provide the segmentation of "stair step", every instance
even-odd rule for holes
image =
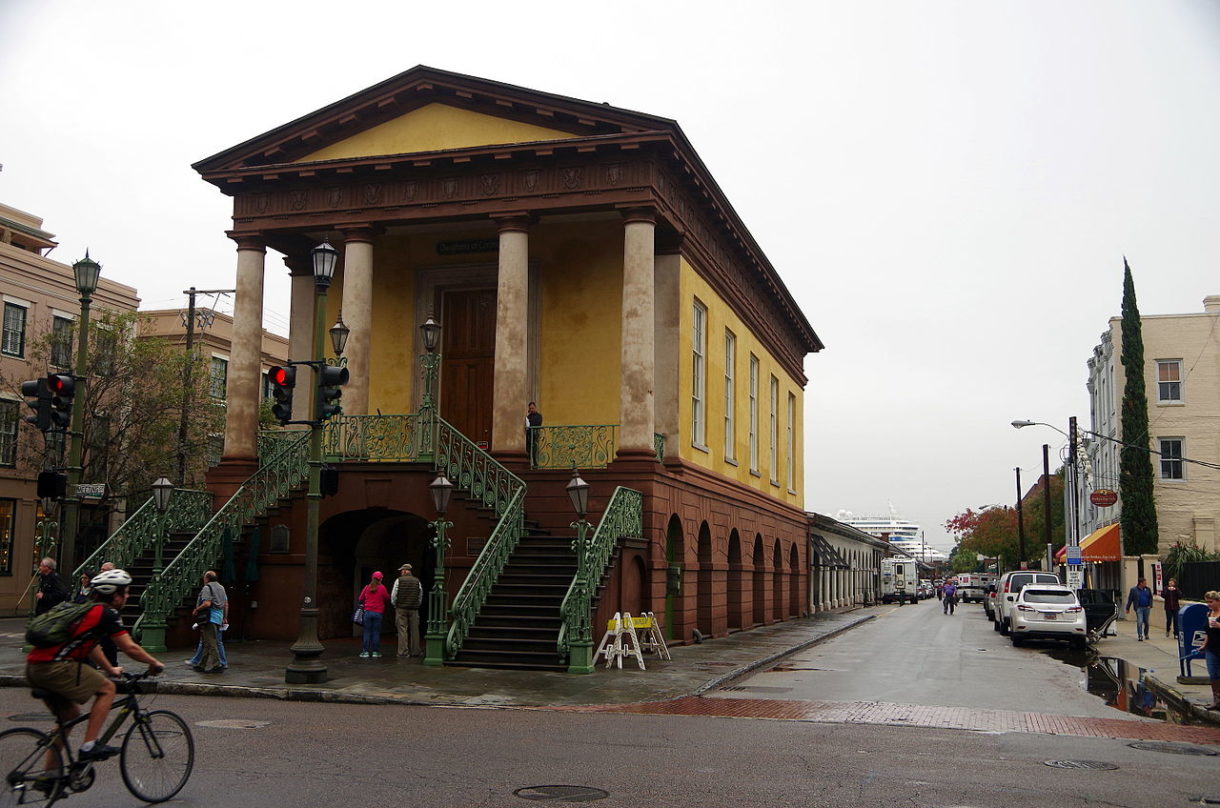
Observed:
[[[521,670],[543,672],[567,672],[567,666],[560,663],[522,662],[513,660],[493,659],[483,659],[477,660],[463,659],[459,655],[458,659],[445,661],[444,665],[448,667],[470,667],[505,670]]]

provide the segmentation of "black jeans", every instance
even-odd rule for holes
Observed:
[[[1179,633],[1178,620],[1178,614],[1177,610],[1172,610],[1166,609],[1166,633],[1168,634],[1172,631],[1173,636],[1177,637]]]

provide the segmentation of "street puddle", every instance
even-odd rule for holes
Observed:
[[[1085,674],[1081,684],[1089,693],[1101,699],[1110,707],[1128,713],[1160,720],[1175,724],[1188,724],[1195,723],[1189,715],[1165,701],[1153,690],[1147,686],[1144,680],[1148,670],[1116,657],[1097,656],[1087,651],[1055,650],[1047,653],[1064,663],[1080,669]]]

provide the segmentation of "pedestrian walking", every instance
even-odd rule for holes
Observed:
[[[942,593],[942,602],[944,614],[952,615],[955,611],[957,586],[951,581],[944,585]]]
[[[419,610],[422,600],[422,583],[413,575],[411,563],[404,563],[399,569],[400,574],[391,591],[391,601],[395,608],[398,639],[397,657],[413,657],[422,655],[419,628]]]
[[[1220,591],[1213,590],[1205,593],[1204,598],[1209,610],[1207,616],[1206,638],[1203,647],[1208,675],[1213,698],[1213,703],[1206,709],[1213,710],[1220,710]]]
[[[380,648],[381,628],[385,612],[390,608],[392,604],[388,590],[382,583],[383,575],[379,570],[372,573],[370,582],[361,591],[358,597],[358,604],[364,611],[362,652],[358,655],[362,658],[378,658],[382,656]]]
[[[214,571],[208,570],[203,577],[203,585],[197,597],[197,602],[194,612],[200,629],[203,655],[199,664],[194,669],[204,673],[221,673],[225,668],[221,666],[218,645],[221,625],[226,622],[225,617],[227,610],[227,596]]]
[[[1166,613],[1166,638],[1172,633],[1175,638],[1179,637],[1178,618],[1178,612],[1180,608],[1181,592],[1177,585],[1176,579],[1170,578],[1165,589],[1162,594]]]
[[[39,562],[38,573],[40,579],[38,589],[35,595],[35,614],[42,614],[59,603],[69,600],[70,596],[68,588],[61,580],[56,570],[57,564],[53,558],[45,557]]]
[[[1153,595],[1147,584],[1147,579],[1142,577],[1138,579],[1137,585],[1130,590],[1126,603],[1125,612],[1129,614],[1134,607],[1136,615],[1136,621],[1137,641],[1142,641],[1149,636],[1149,620],[1153,599]]]
[[[228,630],[229,618],[229,602],[227,596],[227,592],[219,580],[215,579],[211,582],[213,586],[211,593],[218,598],[222,609],[222,621],[218,626],[216,632],[216,647],[219,669],[224,670],[228,668],[227,657],[224,642],[224,632]],[[194,656],[185,663],[198,670],[203,667],[205,648],[202,629],[202,620],[196,624],[202,630]]]

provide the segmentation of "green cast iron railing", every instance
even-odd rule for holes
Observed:
[[[618,443],[618,424],[597,424],[593,425],[568,425],[528,427],[527,447],[531,468],[538,469],[604,468],[614,460]],[[665,435],[654,433],[653,448],[659,463],[664,461]]]
[[[643,495],[638,491],[620,486],[615,489],[591,538],[587,540],[585,552],[577,555],[582,561],[560,607],[563,622],[559,633],[557,647],[562,658],[569,656],[573,642],[591,642],[591,605],[601,580],[619,542],[624,537],[641,537],[643,533]],[[586,591],[579,591],[578,581],[583,582]]]
[[[165,512],[158,511],[151,496],[110,535],[74,572],[70,582],[76,582],[86,570],[96,572],[104,562],[111,562],[120,569],[128,568],[159,540],[163,540],[170,532],[196,530],[206,522],[210,513],[212,496],[209,492],[175,488]]]
[[[229,530],[235,536],[249,523],[275,505],[306,480],[308,474],[309,430],[295,430],[296,440],[289,440],[270,455],[263,464],[201,528],[195,536],[149,585],[141,595],[142,614],[133,628],[139,637],[145,632],[160,635],[152,637],[145,643],[163,648],[165,628],[169,617],[187,594],[198,585],[204,572],[214,565],[222,551],[224,536]]]
[[[436,419],[435,465],[457,488],[469,492],[470,498],[485,507],[491,508],[500,518],[450,606],[450,625],[446,641],[446,656],[451,659],[460,649],[493,586],[524,532],[524,513],[525,483],[438,415]]]
[[[322,455],[325,462],[357,461],[362,462],[409,462],[421,460],[427,447],[426,414],[411,413],[399,415],[370,415],[362,416],[340,415],[327,421],[323,433]]]

